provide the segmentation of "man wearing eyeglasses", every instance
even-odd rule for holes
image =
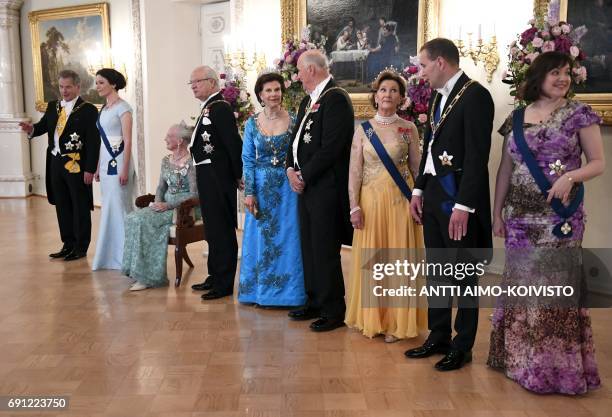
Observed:
[[[210,67],[202,66],[194,69],[188,82],[195,97],[201,101],[201,112],[196,124],[189,147],[196,170],[197,184],[209,250],[208,259],[208,277],[204,282],[191,286],[195,291],[209,291],[201,296],[203,300],[210,300],[228,296],[233,293],[234,279],[236,271],[238,246],[236,237],[237,219],[237,202],[236,191],[239,186],[242,175],[242,162],[241,158],[242,142],[232,108],[228,102],[224,100],[220,91],[218,74]]]

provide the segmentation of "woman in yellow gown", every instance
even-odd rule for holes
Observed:
[[[366,274],[363,255],[370,249],[390,249],[423,248],[422,227],[414,223],[409,213],[409,202],[393,179],[376,152],[363,126],[358,126],[355,131],[351,151],[349,178],[349,197],[351,208],[351,222],[355,230],[352,247],[351,273],[345,322],[348,326],[359,330],[369,338],[385,334],[385,342],[394,342],[400,339],[416,337],[420,329],[426,329],[426,311],[417,309],[416,297],[405,297],[400,300],[391,300],[374,296],[373,287],[379,284]],[[393,70],[382,71],[373,84],[373,92],[370,100],[377,111],[376,116],[369,121],[383,146],[409,187],[413,187],[413,178],[418,172],[420,157],[418,132],[414,124],[400,118],[396,113],[406,96],[406,81]],[[388,288],[397,288],[394,284]],[[396,307],[398,301],[402,307]]]

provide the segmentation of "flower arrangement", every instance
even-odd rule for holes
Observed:
[[[274,65],[276,69],[283,77],[285,81],[285,92],[283,98],[284,104],[288,110],[297,113],[300,103],[306,94],[302,87],[301,83],[297,78],[298,71],[297,66],[298,59],[305,51],[313,49],[321,49],[324,53],[324,48],[327,38],[318,32],[312,33],[312,29],[311,25],[307,25],[302,31],[300,40],[291,39],[286,41],[283,48],[282,57],[274,60]]]
[[[250,99],[250,94],[246,89],[246,84],[241,76],[234,76],[228,79],[227,74],[220,74],[220,81],[221,93],[224,99],[231,105],[238,124],[239,131],[242,133],[246,122],[255,112],[254,107]]]
[[[534,19],[529,21],[530,27],[517,36],[517,40],[512,42],[509,47],[509,67],[504,76],[503,82],[511,85],[510,95],[515,98],[515,105],[525,105],[522,101],[517,98],[517,93],[526,76],[526,72],[532,62],[539,54],[550,51],[557,51],[569,54],[573,58],[572,75],[573,82],[577,84],[585,83],[587,76],[586,68],[580,63],[587,57],[580,47],[580,40],[587,31],[585,26],[574,28],[571,24],[564,22],[559,22],[550,17],[541,20],[541,25]]]
[[[421,143],[422,143],[425,128],[428,121],[428,107],[432,92],[432,90],[428,83],[420,76],[420,72],[418,64],[418,57],[410,58],[411,65],[407,66],[401,74],[407,79],[407,99],[400,108],[398,114],[403,118],[414,123],[418,130]]]

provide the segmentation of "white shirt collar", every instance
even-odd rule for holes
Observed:
[[[220,91],[219,91],[212,94],[205,100],[200,103],[200,108],[203,109],[213,97],[220,93]]]
[[[60,105],[62,106],[60,107],[65,107],[72,108],[78,99],[80,97],[78,96],[73,99],[74,100],[69,101],[61,100]]]
[[[450,78],[442,88],[435,90],[445,97],[448,97],[452,91],[459,78],[463,75],[463,71],[460,69],[457,73]]]
[[[314,90],[310,93],[311,103],[314,104],[319,98],[322,92],[326,86],[332,78],[332,76],[330,75],[326,78],[316,86]]]

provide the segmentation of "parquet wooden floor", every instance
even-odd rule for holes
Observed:
[[[485,366],[490,328],[489,311],[483,310],[472,364],[456,372],[442,374],[431,368],[437,358],[415,361],[406,361],[402,352],[422,342],[423,338],[386,345],[381,338],[370,340],[346,328],[319,335],[308,330],[308,322],[289,322],[285,310],[268,310],[239,305],[232,298],[203,303],[189,287],[205,275],[201,244],[189,248],[197,266],[178,290],[173,287],[131,293],[126,291],[130,283],[117,272],[90,272],[95,247],[91,246],[88,259],[71,263],[49,260],[47,254],[59,248],[54,209],[41,197],[0,200],[0,235],[2,283],[0,287],[0,395],[70,395],[70,410],[62,413],[0,412],[1,416],[160,417],[373,417],[499,416],[506,417],[609,416],[612,409],[612,346],[610,310],[592,310],[599,368],[604,388],[579,398],[554,395],[537,397]],[[346,273],[350,258],[349,250],[342,255]],[[94,241],[99,213],[94,215]]]

